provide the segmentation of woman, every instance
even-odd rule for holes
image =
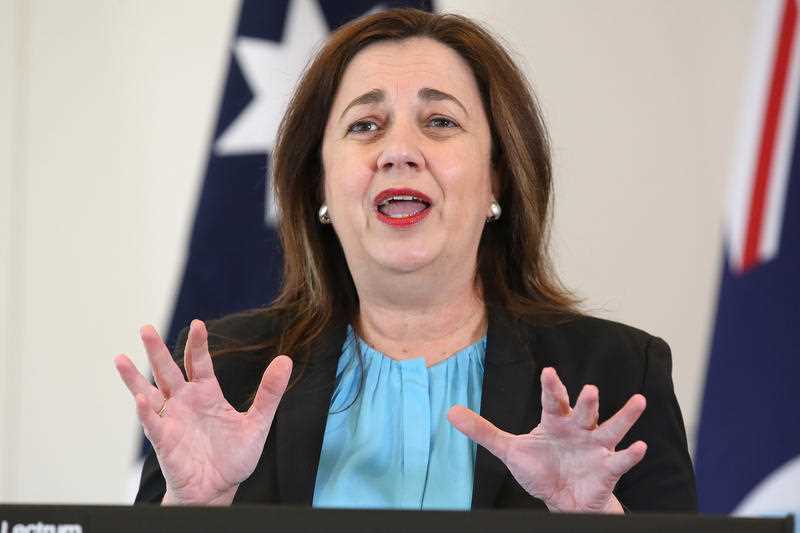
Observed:
[[[220,319],[207,326],[196,320],[177,343],[185,376],[151,326],[140,331],[158,386],[152,387],[124,355],[115,359],[119,373],[135,397],[138,415],[156,452],[146,462],[138,500],[174,504],[229,504],[235,501],[333,506],[426,508],[538,507],[558,511],[621,513],[625,510],[694,510],[694,483],[682,420],[672,388],[669,349],[663,341],[626,326],[581,315],[553,275],[545,249],[552,177],[546,131],[525,79],[498,42],[467,18],[395,9],[360,19],[335,32],[304,74],[283,121],[272,161],[285,258],[283,291],[272,307]]]

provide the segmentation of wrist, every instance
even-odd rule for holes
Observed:
[[[181,497],[173,491],[168,488],[167,489],[161,503],[162,506],[177,506],[184,505],[207,506],[229,506],[233,501],[235,495],[238,489],[238,484],[221,493],[208,497]]]
[[[605,505],[598,507],[594,507],[582,509],[574,506],[571,508],[564,506],[560,506],[551,501],[543,500],[549,511],[553,513],[586,513],[609,514],[625,514],[625,509],[613,493],[612,493]]]
[[[600,513],[605,514],[625,514],[625,510],[624,508],[614,494],[612,494],[606,506]]]

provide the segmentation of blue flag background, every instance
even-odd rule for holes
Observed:
[[[776,258],[744,273],[735,272],[727,260],[723,272],[695,461],[701,510],[705,512],[731,513],[751,490],[774,470],[800,455],[800,400],[797,393],[800,380],[800,237],[800,149],[795,146],[780,243],[780,251]],[[800,494],[800,478],[795,488]]]

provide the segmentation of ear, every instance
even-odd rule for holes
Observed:
[[[316,193],[317,201],[317,205],[321,205],[326,203],[326,199],[325,186],[326,183],[324,171],[321,171],[320,177]]]
[[[493,166],[490,178],[491,182],[491,186],[492,198],[499,201],[502,191],[501,175],[499,169],[495,166]]]

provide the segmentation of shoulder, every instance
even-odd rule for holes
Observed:
[[[653,379],[671,382],[671,356],[669,347],[664,340],[645,331],[622,323],[590,316],[579,316],[551,325],[530,326],[531,351],[539,367],[553,366],[564,380],[571,392],[577,393],[584,384],[592,383],[613,396],[619,395],[617,400],[621,401],[631,394],[647,389]]]
[[[663,340],[635,327],[605,319],[584,315],[569,319],[553,325],[536,327],[536,335],[541,341],[567,350],[598,355],[602,354],[628,356],[632,354],[643,354],[654,345],[665,345]]]
[[[267,308],[260,308],[243,311],[228,315],[218,319],[208,321],[206,325],[209,333],[209,343],[211,348],[228,349],[247,345],[267,342],[280,335],[281,326],[285,321],[284,316]]]

